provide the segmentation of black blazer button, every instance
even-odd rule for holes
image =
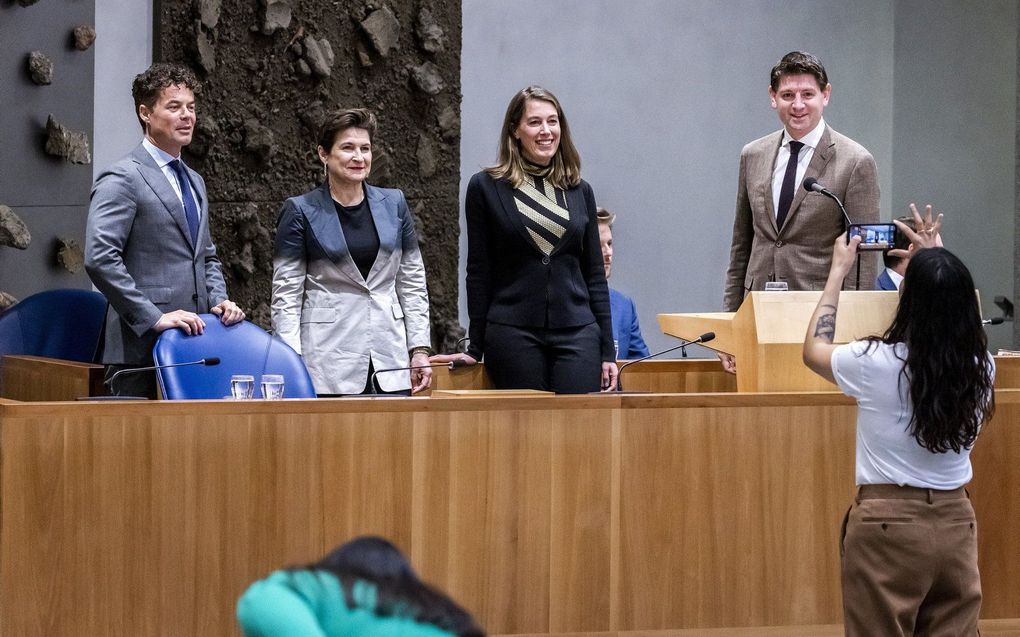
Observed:
[[[544,256],[542,260],[542,263],[545,265],[549,265],[550,261],[550,257],[548,256]]]
[[[777,247],[781,247],[784,245],[783,241],[779,240],[775,243],[776,248]]]
[[[197,293],[192,295],[192,300],[197,302],[199,297]]]

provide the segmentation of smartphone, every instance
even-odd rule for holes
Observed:
[[[862,251],[885,251],[891,249],[895,245],[897,229],[893,223],[879,223],[877,224],[851,224],[847,237],[848,242],[853,236],[859,236],[863,239],[857,248]]]

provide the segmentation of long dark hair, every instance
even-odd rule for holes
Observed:
[[[919,444],[934,453],[955,452],[973,445],[981,425],[994,414],[993,365],[988,356],[986,335],[983,329],[973,280],[969,271],[960,259],[944,248],[922,249],[912,257],[902,283],[901,294],[895,318],[884,336],[870,338],[872,343],[905,344],[907,353],[900,381],[908,381],[913,411],[909,429]]]
[[[357,582],[367,582],[376,586],[376,604],[372,611],[379,616],[398,616],[433,625],[448,632],[464,637],[484,637],[485,633],[467,612],[446,595],[422,581],[401,551],[390,542],[380,537],[362,535],[338,547],[317,562],[307,565],[307,569],[332,573],[338,578],[348,607],[359,606],[352,593]]]

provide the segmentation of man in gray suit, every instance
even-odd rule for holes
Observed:
[[[109,301],[102,356],[108,381],[116,371],[152,365],[152,348],[160,332],[177,327],[188,334],[202,334],[205,324],[197,314],[211,312],[227,325],[243,320],[244,314],[236,304],[228,300],[219,261],[210,236],[207,195],[204,180],[180,160],[181,149],[191,142],[195,124],[195,93],[201,87],[191,69],[176,64],[156,63],[134,80],[132,90],[136,111],[145,137],[131,153],[100,173],[93,187],[86,231],[85,266],[92,281]],[[150,371],[120,375],[109,387],[114,395],[156,396],[155,376]]]
[[[853,223],[878,223],[879,214],[879,190],[875,160],[863,146],[831,129],[821,117],[832,90],[822,63],[812,54],[797,51],[786,54],[771,71],[769,93],[772,108],[776,111],[784,128],[747,144],[741,152],[736,210],[724,297],[725,311],[736,311],[747,292],[764,289],[766,282],[786,282],[790,290],[822,290],[829,272],[833,242],[845,229],[844,217],[835,202],[822,195],[805,191],[801,186],[805,178],[813,177],[842,200]],[[875,278],[875,263],[872,255],[862,255],[861,288],[870,289]],[[733,358],[722,356],[726,369],[734,371]],[[857,279],[851,275],[851,287]]]

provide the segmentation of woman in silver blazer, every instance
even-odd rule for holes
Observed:
[[[428,300],[423,264],[416,237],[414,220],[401,190],[378,188],[365,183],[371,168],[375,116],[365,109],[351,109],[328,114],[319,132],[317,153],[324,165],[325,183],[315,190],[285,201],[277,221],[272,288],[272,325],[278,335],[304,357],[318,395],[374,393],[415,393],[430,386],[432,372],[429,368],[373,374],[380,370],[428,364],[430,337]]]

